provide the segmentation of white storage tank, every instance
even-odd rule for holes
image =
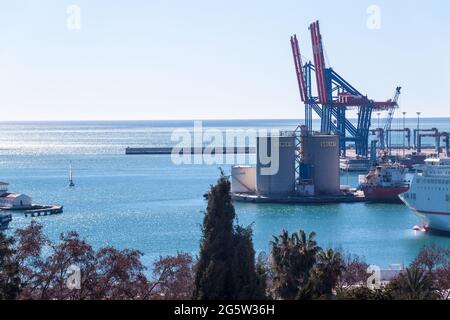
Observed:
[[[290,195],[295,192],[295,137],[290,135],[289,136],[271,137],[257,137],[257,155],[256,178],[256,190],[258,195],[272,197],[282,197]],[[274,163],[264,163],[264,157],[266,156],[270,157],[274,161],[278,160],[278,164]],[[266,171],[274,171],[266,169],[278,167],[278,171],[268,175]],[[274,146],[278,145],[278,150],[271,150],[274,142]],[[278,157],[276,157],[276,152],[278,153]],[[275,144],[277,140],[279,144]]]
[[[339,159],[339,137],[336,135],[312,134],[314,135],[306,135],[302,137],[302,159],[305,164],[309,165],[311,172],[311,177],[313,181],[315,192],[318,196],[321,194],[328,195],[340,194],[340,182]]]
[[[234,194],[254,194],[256,191],[256,168],[249,166],[233,166],[231,170],[231,192]]]

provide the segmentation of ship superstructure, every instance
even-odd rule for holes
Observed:
[[[381,202],[401,202],[399,195],[409,190],[409,185],[406,179],[405,176],[406,169],[402,166],[396,163],[386,162],[372,168],[366,176],[359,176],[360,188],[364,193],[365,197],[370,201]]]

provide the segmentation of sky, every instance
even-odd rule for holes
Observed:
[[[376,100],[386,100],[392,97],[398,84],[404,88],[399,104],[411,117],[420,110],[424,117],[449,116],[450,62],[450,2],[446,0],[413,1],[391,0],[313,0],[276,1],[256,0],[127,0],[39,0],[0,0],[0,99],[1,121],[34,120],[100,120],[219,119],[303,119],[303,106],[300,102],[289,40],[291,35],[297,33],[304,59],[312,59],[311,46],[308,27],[311,22],[320,20],[327,65],[335,70],[361,92]],[[374,4],[379,10],[379,16],[369,10]]]

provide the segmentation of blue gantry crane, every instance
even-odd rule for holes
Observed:
[[[326,68],[321,34],[318,20],[310,25],[309,29],[311,34],[314,63],[310,61],[303,64],[302,58],[296,34],[291,37],[291,44],[301,99],[305,106],[305,125],[308,131],[312,131],[312,118],[314,112],[321,118],[321,133],[334,133],[339,135],[340,149],[341,156],[346,156],[347,144],[354,143],[357,156],[367,158],[369,150],[369,133],[373,111],[384,111],[393,112],[398,107],[397,100],[401,88],[397,87],[395,99],[381,102],[374,101],[365,96],[330,67]],[[347,111],[351,108],[358,108],[358,114],[357,123],[352,123],[347,117]],[[313,72],[317,87],[317,95],[313,95]]]

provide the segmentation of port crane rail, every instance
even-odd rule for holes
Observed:
[[[395,97],[386,101],[374,101],[361,93],[334,70],[326,67],[325,63],[322,39],[318,20],[309,26],[312,43],[314,64],[310,61],[303,64],[299,43],[296,34],[291,37],[291,44],[300,97],[305,106],[305,124],[308,130],[312,132],[312,121],[313,111],[321,118],[321,133],[334,133],[339,135],[340,150],[341,156],[346,156],[347,142],[354,142],[357,156],[368,157],[368,144],[372,113],[374,111],[392,111],[398,108],[398,98],[400,94],[400,86],[396,91]],[[355,126],[346,116],[346,111],[350,108],[358,108],[358,119]],[[313,95],[312,88],[312,76],[314,72],[317,88],[317,95]]]

